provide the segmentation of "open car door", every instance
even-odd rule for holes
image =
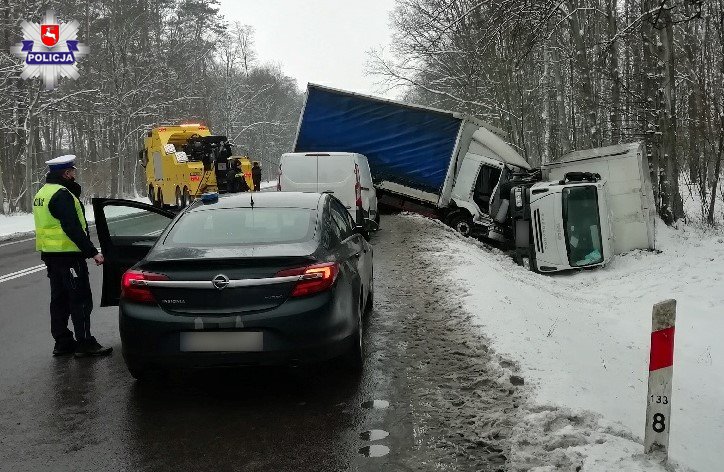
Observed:
[[[175,216],[174,212],[157,208],[148,204],[128,200],[97,198],[92,198],[92,204],[94,211],[96,228],[101,250],[104,256],[102,293],[100,306],[118,306],[121,286],[121,278],[124,272],[145,257],[160,235]]]

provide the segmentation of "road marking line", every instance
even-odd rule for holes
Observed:
[[[35,266],[10,273],[0,276],[0,283],[6,282],[20,277],[41,271],[45,269],[45,264],[42,264]]]
[[[10,246],[11,245],[20,243],[34,240],[35,238],[33,237],[31,238],[23,239],[11,242],[4,243],[0,244],[0,247]]]

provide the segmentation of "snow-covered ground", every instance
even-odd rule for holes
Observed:
[[[17,213],[9,215],[0,215],[0,240],[8,239],[20,235],[34,233],[34,222],[33,215],[28,213]],[[87,221],[92,224],[95,220],[93,208],[89,203],[84,204]],[[147,197],[135,197],[128,199],[135,201],[146,203],[150,203]],[[117,215],[120,213],[114,213]]]
[[[583,470],[664,470],[642,457],[652,304],[672,297],[678,300],[672,405],[670,457],[682,470],[721,471],[724,455],[724,344],[720,341],[724,330],[724,234],[686,227],[672,230],[659,221],[656,240],[661,253],[637,251],[618,257],[604,269],[560,275],[538,275],[514,264],[508,256],[461,237],[436,222],[412,215],[421,222],[421,230],[444,240],[430,246],[429,263],[458,266],[448,283],[463,285],[469,291],[464,303],[499,353],[518,362],[527,384],[533,384],[533,401],[520,425],[511,460],[515,470],[576,470],[574,464],[583,464]],[[561,414],[561,407],[572,410]]]

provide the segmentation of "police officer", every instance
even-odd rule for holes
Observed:
[[[254,191],[260,191],[260,184],[262,176],[261,175],[261,167],[260,167],[258,162],[254,162],[252,168],[252,178],[254,189]]]
[[[75,354],[76,357],[111,355],[112,348],[100,345],[90,333],[90,316],[93,305],[86,258],[93,258],[97,265],[103,264],[104,260],[90,240],[84,208],[80,201],[81,186],[75,182],[76,170],[74,166],[75,155],[65,155],[45,162],[49,167],[45,185],[35,195],[33,206],[36,235],[36,247],[47,268],[51,291],[50,296],[51,333],[55,340],[54,356]],[[69,317],[72,321],[75,335],[68,329]]]

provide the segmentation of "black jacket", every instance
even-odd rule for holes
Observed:
[[[57,175],[51,172],[46,176],[46,182],[52,184],[60,184],[69,191],[58,191],[51,198],[48,204],[48,208],[52,216],[58,219],[64,232],[78,247],[81,251],[82,257],[86,258],[90,258],[99,253],[90,238],[88,230],[84,231],[78,218],[74,202],[73,195],[79,198],[81,193],[81,189],[80,185],[73,181],[68,181],[64,180]],[[79,257],[78,252],[54,252],[52,253],[44,252],[40,255],[42,260],[55,257]],[[85,216],[85,208],[81,202],[81,208]]]

